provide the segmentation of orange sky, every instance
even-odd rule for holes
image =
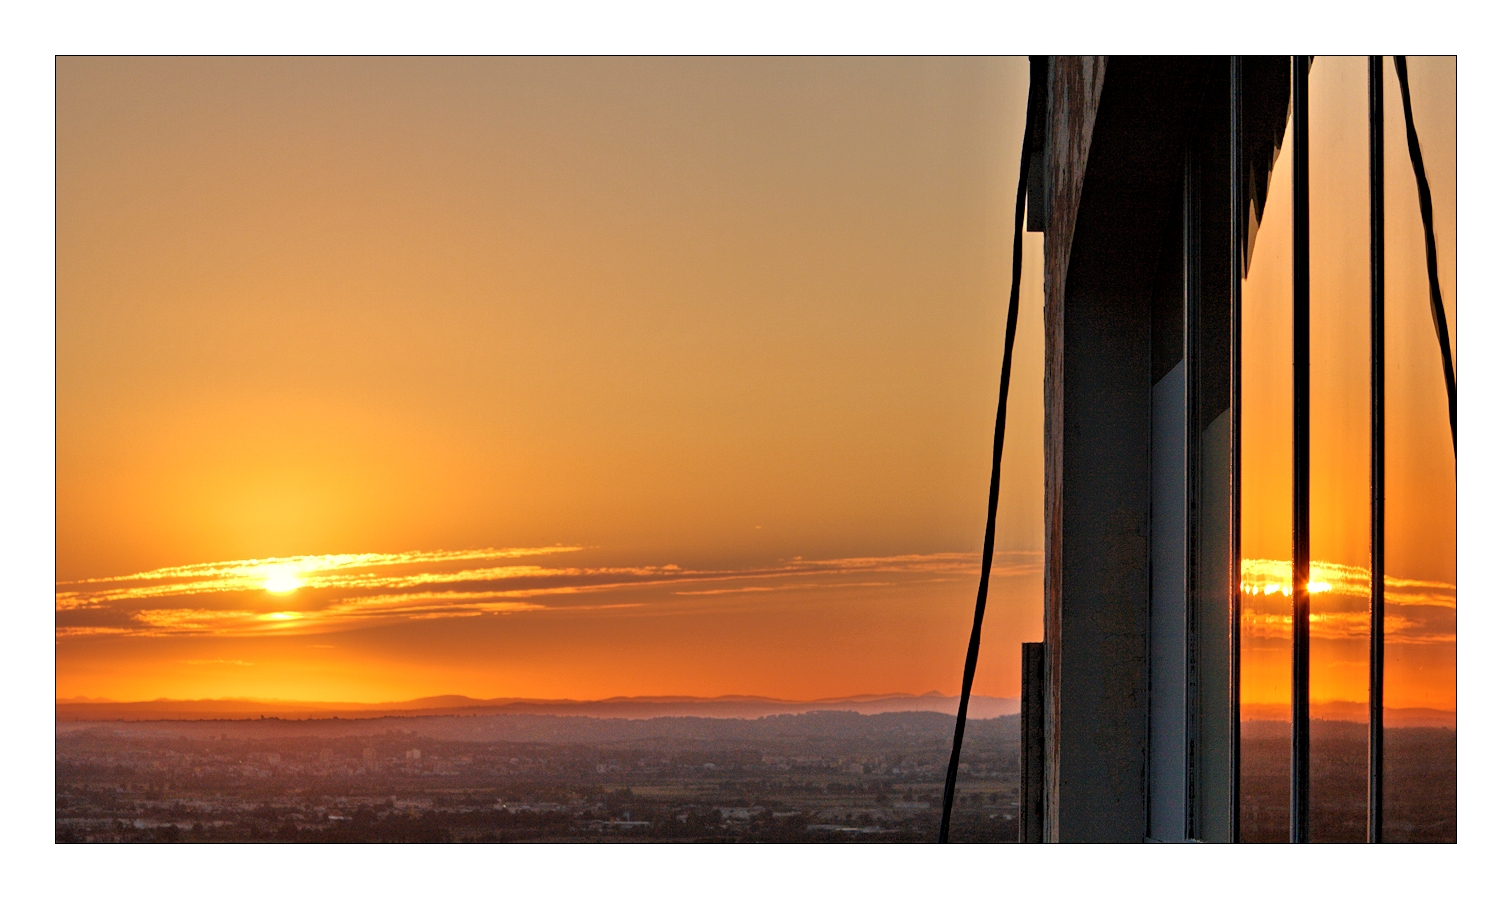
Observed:
[[[616,695],[749,693],[794,698],[958,689],[981,538],[1027,70],[1024,59],[951,59],[170,59],[61,59],[58,66],[57,695],[129,699],[243,696],[374,702],[433,694],[594,698]],[[1387,133],[1392,286],[1391,575],[1449,585],[1452,623],[1454,484],[1422,265],[1421,234],[1398,123]],[[1364,236],[1331,221],[1324,196],[1314,197],[1315,352],[1332,354],[1315,369],[1314,558],[1365,565],[1364,299],[1328,304],[1358,289]],[[1030,235],[1008,432],[998,565],[977,692],[1018,695],[1018,642],[1041,636],[1042,427],[1039,235]],[[1414,62],[1414,98],[1435,193],[1446,296],[1454,322],[1453,66]],[[1265,560],[1289,553],[1289,461],[1246,443],[1245,556]],[[1289,382],[1246,368],[1245,433],[1289,453]],[[1392,705],[1453,705],[1453,642],[1399,650],[1432,695]],[[1289,318],[1274,335],[1246,320],[1246,362],[1289,360]],[[1315,693],[1354,699],[1356,637],[1343,638],[1340,675],[1321,673]],[[1273,239],[1285,218],[1277,189],[1260,239]],[[287,594],[263,589],[277,569],[304,583]],[[1254,673],[1273,646],[1254,642]],[[1339,209],[1360,198],[1339,185]],[[1315,135],[1328,117],[1315,99]]]
[[[578,552],[520,561],[550,567],[757,572],[805,561],[979,552],[1008,273],[1013,189],[1028,65],[1018,60],[61,59],[58,70],[58,584],[214,561],[305,555],[578,546]],[[732,582],[763,590],[684,597],[665,585],[602,588],[589,599],[532,598],[546,610],[352,620],[249,631],[221,620],[198,629],[151,627],[206,605],[176,594],[130,608],[114,599],[59,611],[58,694],[126,699],[236,695],[379,701],[441,692],[586,698],[635,693],[759,693],[787,697],[957,688],[974,592],[974,563],[941,569]],[[1031,302],[1021,333],[999,546],[1012,553],[1041,549],[1040,331]],[[979,690],[1016,695],[1019,641],[1039,637],[1039,569],[997,581]],[[331,598],[308,586],[287,600],[255,589],[230,601],[260,615]],[[1025,295],[1039,296],[1037,265],[1031,265]],[[622,607],[561,612],[566,602]]]
[[[1388,58],[1385,70],[1385,166],[1387,314],[1387,655],[1385,699],[1387,706],[1455,709],[1456,478],[1443,379],[1429,305],[1422,227],[1395,76]],[[1369,202],[1365,57],[1318,57],[1311,71],[1312,498],[1311,547],[1313,560],[1369,570]],[[1275,171],[1245,290],[1242,471],[1243,553],[1247,559],[1289,560],[1291,551],[1291,134],[1289,129]],[[1456,303],[1455,60],[1412,57],[1410,71],[1414,115],[1432,188],[1442,287],[1453,344]],[[1314,701],[1366,701],[1368,694],[1368,582],[1313,597],[1312,694]],[[1242,702],[1290,703],[1290,597],[1250,597],[1243,653]]]

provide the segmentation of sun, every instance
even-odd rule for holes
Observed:
[[[270,571],[263,585],[265,590],[272,593],[287,593],[302,587],[303,583],[294,572],[286,569]]]

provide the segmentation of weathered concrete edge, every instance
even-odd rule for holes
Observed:
[[[1048,211],[1044,243],[1045,401],[1045,683],[1044,838],[1051,843],[1059,841],[1059,735],[1060,703],[1062,450],[1064,442],[1064,287],[1089,151],[1108,58],[1055,56],[1048,59],[1045,173]]]

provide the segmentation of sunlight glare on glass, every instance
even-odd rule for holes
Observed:
[[[1241,592],[1250,595],[1271,595],[1279,592],[1284,596],[1291,596],[1292,589],[1288,584],[1272,583],[1263,585],[1247,583],[1241,585]],[[1332,592],[1333,586],[1330,582],[1322,581],[1311,581],[1308,588],[1310,593],[1317,593]]]

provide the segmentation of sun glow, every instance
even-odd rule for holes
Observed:
[[[268,592],[280,594],[291,592],[303,586],[303,582],[299,578],[295,572],[287,569],[277,569],[269,571],[263,585]]]

